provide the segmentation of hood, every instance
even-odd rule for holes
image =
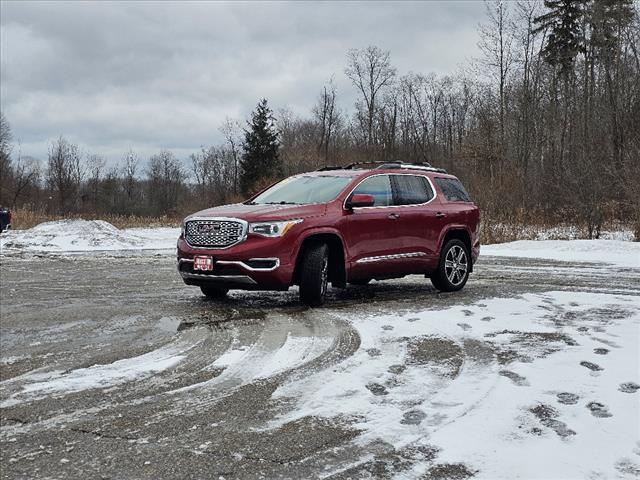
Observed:
[[[307,218],[324,214],[326,210],[326,204],[298,205],[250,205],[238,203],[215,207],[199,211],[188,216],[185,220],[194,217],[232,217],[242,219],[249,222],[266,221],[281,221],[302,218]]]

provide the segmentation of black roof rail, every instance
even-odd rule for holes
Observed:
[[[415,169],[431,171],[445,174],[448,172],[444,169],[431,166],[428,162],[414,163],[408,163],[397,161],[386,162],[378,161],[372,161],[368,162],[356,162],[343,166],[328,166],[317,169],[316,171],[325,171],[345,169],[352,169],[366,165],[376,165],[375,169]]]
[[[353,169],[357,167],[368,165],[378,165],[387,164],[390,162],[374,161],[365,161],[363,162],[355,162],[348,164],[344,166],[330,166],[322,167],[316,170],[317,171],[339,170],[340,169]],[[400,162],[395,162],[398,163]]]
[[[341,166],[326,166],[317,169],[314,171],[326,171],[337,170],[341,170],[345,168]]]
[[[353,169],[353,168],[365,165],[376,165],[381,164],[387,162],[375,161],[365,161],[361,162],[356,162],[349,164],[344,167],[346,169]]]
[[[414,169],[431,171],[446,174],[447,172],[445,169],[434,167],[430,164],[426,162],[418,163],[389,162],[381,165],[376,168],[379,169]]]

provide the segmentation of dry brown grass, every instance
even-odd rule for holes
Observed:
[[[519,240],[554,240],[589,239],[588,230],[585,225],[575,221],[576,216],[569,212],[561,212],[547,217],[540,212],[518,210],[507,216],[494,216],[482,212],[482,228],[481,239],[483,244],[504,243]],[[634,239],[634,225],[630,222],[624,222],[612,219],[604,222],[602,226],[601,238],[614,238],[623,237],[627,239]],[[640,239],[637,232],[634,240]]]
[[[47,213],[43,211],[20,208],[13,210],[12,221],[12,229],[28,229],[44,222],[67,219],[103,220],[108,222],[119,228],[154,227],[179,227],[183,217],[171,217],[167,216],[155,217],[150,217],[130,215],[99,214],[69,214],[64,216]]]
[[[526,212],[517,212],[507,217],[495,217],[483,212],[482,217],[482,225],[481,240],[483,244],[503,243],[517,240],[536,239],[561,239],[588,238],[586,227],[567,221],[569,215],[547,218],[538,213]],[[44,222],[66,219],[104,220],[119,228],[164,227],[179,227],[182,220],[180,216],[170,216],[152,217],[140,216],[84,214],[54,215],[41,211],[21,208],[13,210],[12,229],[28,229]],[[604,230],[633,232],[634,225],[611,221],[605,222]],[[640,238],[639,232],[635,232],[635,239]]]

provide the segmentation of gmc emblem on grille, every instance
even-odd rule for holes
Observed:
[[[222,229],[220,223],[202,223],[197,225],[198,229],[198,233],[202,234],[205,233],[209,233],[218,232]]]

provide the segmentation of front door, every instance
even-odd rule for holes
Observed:
[[[351,259],[350,278],[383,278],[387,275],[391,277],[403,274],[410,257],[406,256],[407,250],[407,241],[399,227],[399,221],[401,217],[393,206],[393,196],[390,176],[386,174],[369,176],[355,188],[352,194],[368,194],[373,196],[375,201],[374,205],[370,207],[354,208],[348,217],[347,238]]]

